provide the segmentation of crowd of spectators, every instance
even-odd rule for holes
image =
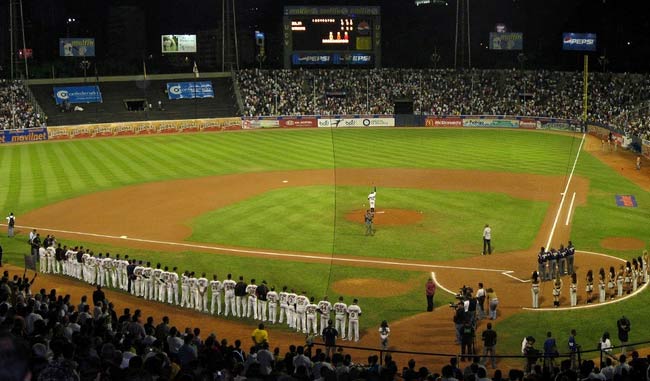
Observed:
[[[504,70],[477,70],[459,71],[448,69],[429,70],[397,69],[352,70],[348,69],[270,70],[240,70],[237,74],[246,116],[273,115],[390,114],[394,113],[393,100],[413,99],[415,114],[440,115],[502,115],[535,116],[568,119],[581,119],[583,107],[583,73],[571,72]],[[589,78],[589,94],[588,119],[595,122],[612,124],[628,133],[648,138],[650,129],[650,77],[646,75],[622,73],[590,73]]]
[[[0,82],[0,130],[7,129],[21,129],[37,127],[41,127],[44,123],[44,116],[37,112],[28,97],[26,88],[22,82],[18,81],[11,81],[2,79]]]

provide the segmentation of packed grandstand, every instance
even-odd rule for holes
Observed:
[[[449,69],[429,70],[405,69],[341,70],[320,69],[310,70],[263,70],[251,69],[236,72],[238,88],[234,92],[241,94],[243,109],[239,112],[245,116],[288,115],[324,115],[393,114],[395,99],[413,99],[415,114],[444,116],[457,115],[501,115],[534,116],[577,120],[581,118],[583,106],[583,73],[573,72],[502,70],[478,70],[458,71]],[[650,77],[643,74],[617,73],[591,73],[589,79],[588,120],[613,126],[626,134],[646,139],[650,139]],[[1,81],[0,86],[1,109],[0,124],[2,129],[40,127],[44,117],[34,111],[26,95],[25,87],[19,82]]]

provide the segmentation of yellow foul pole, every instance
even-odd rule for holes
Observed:
[[[584,55],[583,81],[583,121],[585,121],[585,123],[587,119],[588,101],[588,55]]]

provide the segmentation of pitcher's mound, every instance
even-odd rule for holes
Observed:
[[[626,237],[608,237],[601,240],[600,244],[603,248],[617,250],[639,250],[645,248],[645,242],[641,240],[636,238]]]
[[[404,225],[418,223],[423,217],[422,212],[412,210],[396,209],[376,209],[375,213],[374,224],[377,225]],[[346,214],[346,220],[363,224],[366,210],[360,209],[351,211]]]
[[[332,288],[336,293],[344,295],[351,295],[357,297],[387,297],[405,294],[411,289],[410,285],[395,281],[369,278],[353,278],[339,281],[332,284]]]

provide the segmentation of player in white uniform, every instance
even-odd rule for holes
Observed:
[[[158,284],[158,300],[161,304],[169,301],[169,292],[167,291],[171,289],[169,282],[169,267],[165,266],[165,267],[160,274],[160,280]]]
[[[164,299],[164,290],[165,286],[163,282],[161,282],[161,278],[163,270],[160,263],[157,263],[155,269],[153,269],[151,274],[152,280],[152,289],[150,297],[151,300],[156,300],[160,301],[159,295],[161,287],[163,290],[163,301]]]
[[[280,307],[279,323],[283,323],[283,318],[285,318],[286,316],[287,322],[289,321],[288,316],[288,305],[287,296],[288,298],[287,286],[283,286],[283,287],[282,291],[278,294],[278,296]]]
[[[133,293],[138,297],[142,296],[142,285],[143,281],[142,274],[144,267],[141,260],[138,264],[134,269],[134,274],[135,280],[134,282]]]
[[[54,247],[50,245],[50,246],[46,248],[46,253],[48,260],[48,273],[52,273],[53,274],[57,273],[56,268],[56,262],[57,264],[56,257],[55,258],[56,251]]]
[[[231,311],[233,316],[237,316],[236,312],[236,308],[235,301],[236,301],[234,291],[236,285],[235,281],[231,279],[232,275],[227,273],[227,279],[223,281],[223,285],[225,301],[225,316],[227,317]]]
[[[208,290],[209,282],[206,277],[205,273],[202,273],[201,277],[197,279],[197,291],[196,295],[195,308],[197,311],[201,311],[207,313],[208,311]]]
[[[373,191],[368,195],[368,199],[369,205],[371,212],[375,212],[376,193],[376,187],[374,187]]]
[[[333,309],[335,312],[335,328],[339,333],[342,340],[346,340],[346,327],[347,305],[343,302],[343,298],[341,295],[338,302],[334,304]]]
[[[177,267],[174,267],[170,273],[169,271],[168,280],[168,303],[178,305],[180,305],[179,290],[179,276],[177,272]],[[170,285],[171,287],[171,293],[170,290]]]
[[[96,283],[102,287],[106,287],[105,278],[106,274],[106,270],[104,266],[104,262],[105,258],[104,258],[102,253],[99,253],[99,256],[97,257],[95,261],[96,277]]]
[[[46,247],[41,246],[38,250],[39,256],[39,271],[42,273],[47,273],[47,252],[45,248]]]
[[[295,327],[297,331],[302,331],[302,333],[307,333],[306,326],[306,308],[309,303],[309,300],[307,296],[305,296],[305,290],[296,298],[296,327]]]
[[[125,291],[128,291],[128,284],[129,282],[127,268],[129,265],[129,256],[125,255],[124,259],[121,260],[121,264],[120,268],[121,272],[121,289]]]
[[[272,323],[273,324],[275,324],[276,320],[277,312],[278,293],[275,291],[275,287],[271,287],[271,290],[267,293],[268,313],[268,321]]]
[[[217,315],[221,315],[221,295],[223,287],[221,283],[218,279],[217,274],[213,274],[213,279],[210,283],[211,295],[211,299],[210,314],[214,315],[216,308]]]
[[[348,330],[349,339],[352,340],[352,336],[354,335],[354,341],[357,342],[359,341],[359,317],[362,313],[360,308],[358,305],[358,300],[354,299],[352,304],[348,306],[347,312],[348,312],[349,329]]]
[[[245,310],[245,317],[249,318],[252,317],[256,320],[258,318],[257,307],[257,298],[256,291],[257,287],[255,279],[251,279],[251,283],[246,287],[246,292],[248,296],[247,298],[247,302]]]
[[[295,319],[296,319],[295,313],[296,311],[295,306],[297,295],[293,289],[287,295],[287,309],[286,311],[287,323],[290,328],[296,328],[296,323]]]
[[[332,307],[331,303],[328,301],[328,297],[324,296],[323,300],[320,301],[317,308],[320,314],[320,331],[317,331],[317,334],[321,334],[324,329],[328,326],[328,322],[330,318],[330,314]]]
[[[195,279],[195,273],[191,271],[189,279],[188,277],[189,295],[189,307],[190,309],[194,309],[196,304],[197,303],[195,303],[198,298],[198,281],[196,277]]]
[[[144,294],[144,298],[148,300],[153,300],[153,269],[150,262],[147,262],[147,264],[143,271]]]
[[[315,335],[319,335],[318,329],[317,316],[317,312],[318,306],[314,303],[315,299],[314,297],[310,297],[310,303],[305,307],[306,315],[306,334],[309,335],[312,331]]]
[[[181,279],[181,298],[180,307],[189,307],[189,273],[190,272],[186,271],[182,274]]]

